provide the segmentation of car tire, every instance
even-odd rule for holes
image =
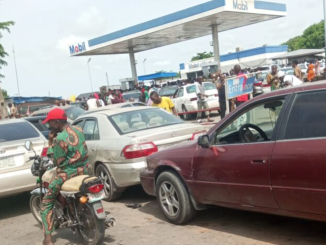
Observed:
[[[96,169],[95,174],[98,178],[99,177],[105,181],[104,185],[106,192],[108,195],[108,197],[104,199],[102,199],[106,201],[109,202],[116,200],[120,198],[123,192],[118,192],[114,191],[114,185],[113,180],[106,166],[102,164],[100,164]]]
[[[193,114],[184,114],[182,115],[183,119],[187,121],[192,119]],[[182,111],[183,113],[188,112],[185,106],[186,105],[182,105]]]
[[[160,174],[157,180],[156,185],[156,196],[160,207],[163,213],[168,220],[172,223],[180,225],[185,223],[189,221],[193,218],[196,213],[196,211],[193,206],[188,192],[186,187],[184,183],[179,176],[178,176],[172,171],[167,171]]]

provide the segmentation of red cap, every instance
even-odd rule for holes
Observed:
[[[44,124],[52,120],[67,120],[67,116],[64,110],[57,108],[52,110],[48,113],[48,114],[46,118],[42,123],[43,124]]]

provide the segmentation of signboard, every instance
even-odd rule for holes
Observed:
[[[238,77],[232,78],[227,80],[226,83],[227,98],[230,99],[246,94],[249,94],[253,92],[254,84],[255,80],[255,76],[252,74],[247,74],[249,75],[245,75]]]
[[[74,45],[69,46],[70,53],[71,55],[84,51],[86,51],[86,47],[85,42],[81,42],[83,43],[81,44],[78,43],[76,46]]]
[[[245,12],[252,10],[251,11],[255,9],[254,4],[254,0],[227,0],[226,2],[226,6],[230,9],[234,11],[238,11]]]

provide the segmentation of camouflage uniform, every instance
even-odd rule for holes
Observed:
[[[54,179],[49,185],[48,191],[43,199],[41,213],[42,220],[43,224],[43,228],[46,234],[50,234],[54,231],[53,218],[53,208],[54,204],[64,182],[69,179],[76,176],[81,175],[87,174],[88,162],[88,155],[87,148],[84,135],[82,129],[78,127],[68,126],[63,132],[59,133],[57,137],[53,141],[53,145],[49,147],[48,152],[48,156],[52,155],[53,161],[57,168],[57,175]]]

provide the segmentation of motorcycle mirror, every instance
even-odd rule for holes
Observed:
[[[25,148],[29,151],[34,150],[33,147],[33,145],[31,141],[26,141],[25,144]]]

